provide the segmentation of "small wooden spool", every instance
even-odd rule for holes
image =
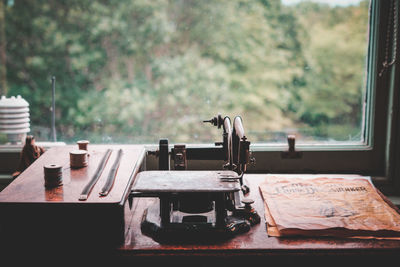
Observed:
[[[87,152],[88,148],[87,148],[89,143],[91,143],[87,140],[80,140],[78,141],[77,142],[79,149],[80,150],[86,150]]]
[[[86,167],[88,164],[87,155],[87,151],[85,150],[75,150],[70,152],[70,167],[73,168],[79,168]]]
[[[49,188],[56,187],[62,185],[62,166],[54,164],[50,164],[48,165],[44,165],[44,173],[45,187]]]

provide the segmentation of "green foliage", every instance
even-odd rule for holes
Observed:
[[[297,118],[316,129],[320,128],[325,130],[319,132],[318,136],[330,138],[337,140],[348,140],[350,135],[354,136],[353,132],[358,130],[356,136],[360,137],[362,114],[362,98],[364,87],[364,65],[367,48],[366,21],[368,21],[368,13],[360,11],[366,8],[365,3],[361,3],[361,7],[333,8],[321,7],[314,3],[306,3],[295,10],[303,20],[301,24],[309,26],[309,32],[313,33],[307,40],[303,40],[304,53],[307,64],[307,68],[303,76],[304,82],[303,86],[296,86],[297,93],[300,97],[296,99],[298,103],[294,105]],[[339,129],[347,129],[342,131]]]
[[[30,103],[33,128],[39,139],[46,139],[49,132],[45,130],[50,124],[51,76],[56,76],[57,129],[59,138],[68,142],[83,138],[96,142],[153,143],[163,136],[174,142],[209,142],[221,139],[218,131],[202,124],[201,120],[210,118],[218,113],[231,116],[241,115],[251,141],[283,140],[285,133],[296,132],[305,140],[350,140],[360,138],[362,111],[363,76],[367,42],[368,5],[366,1],[357,6],[335,7],[308,2],[292,6],[282,6],[279,0],[203,1],[188,0],[82,1],[15,1],[14,5],[6,7],[7,71],[9,95],[21,95]]]

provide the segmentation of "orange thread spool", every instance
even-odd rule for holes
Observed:
[[[87,148],[89,143],[91,143],[87,140],[81,140],[77,141],[77,143],[80,151],[81,150],[87,150],[85,151],[89,150]]]
[[[62,185],[62,166],[54,164],[44,165],[44,173],[45,187],[50,188],[56,187]]]
[[[70,167],[73,168],[79,168],[86,167],[88,164],[87,155],[87,151],[85,150],[75,150],[70,152]]]

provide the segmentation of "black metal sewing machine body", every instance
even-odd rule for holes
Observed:
[[[209,121],[215,126],[223,129],[223,142],[215,144],[216,146],[210,154],[210,148],[188,148],[183,144],[175,145],[169,154],[168,139],[160,139],[159,150],[152,153],[159,157],[159,171],[148,171],[139,173],[131,190],[130,199],[134,197],[155,197],[155,203],[146,209],[143,215],[141,226],[142,233],[151,237],[155,240],[162,243],[179,242],[193,242],[210,241],[229,238],[241,233],[249,231],[251,226],[260,222],[260,218],[256,211],[251,207],[252,200],[243,198],[249,191],[247,186],[243,183],[243,175],[250,160],[249,141],[245,138],[241,117],[235,117],[232,131],[231,121],[229,117],[222,118],[220,114]],[[222,160],[225,162],[220,171],[187,171],[186,160],[203,160]],[[174,163],[174,170],[170,171],[170,154]]]
[[[139,173],[131,190],[136,197],[156,197],[155,203],[146,209],[142,219],[141,228],[143,233],[162,243],[169,242],[197,242],[228,238],[240,233],[247,232],[251,225],[250,221],[235,214],[235,195],[240,191],[239,176],[232,171],[148,171]]]

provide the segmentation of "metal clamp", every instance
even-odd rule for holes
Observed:
[[[302,152],[298,151],[296,151],[295,147],[295,143],[296,139],[295,135],[289,135],[287,136],[288,146],[288,151],[285,151],[281,152],[281,158],[286,159],[298,159],[302,157]]]
[[[187,168],[186,152],[186,148],[185,144],[175,144],[174,147],[173,151],[174,167],[175,170],[186,170]]]

